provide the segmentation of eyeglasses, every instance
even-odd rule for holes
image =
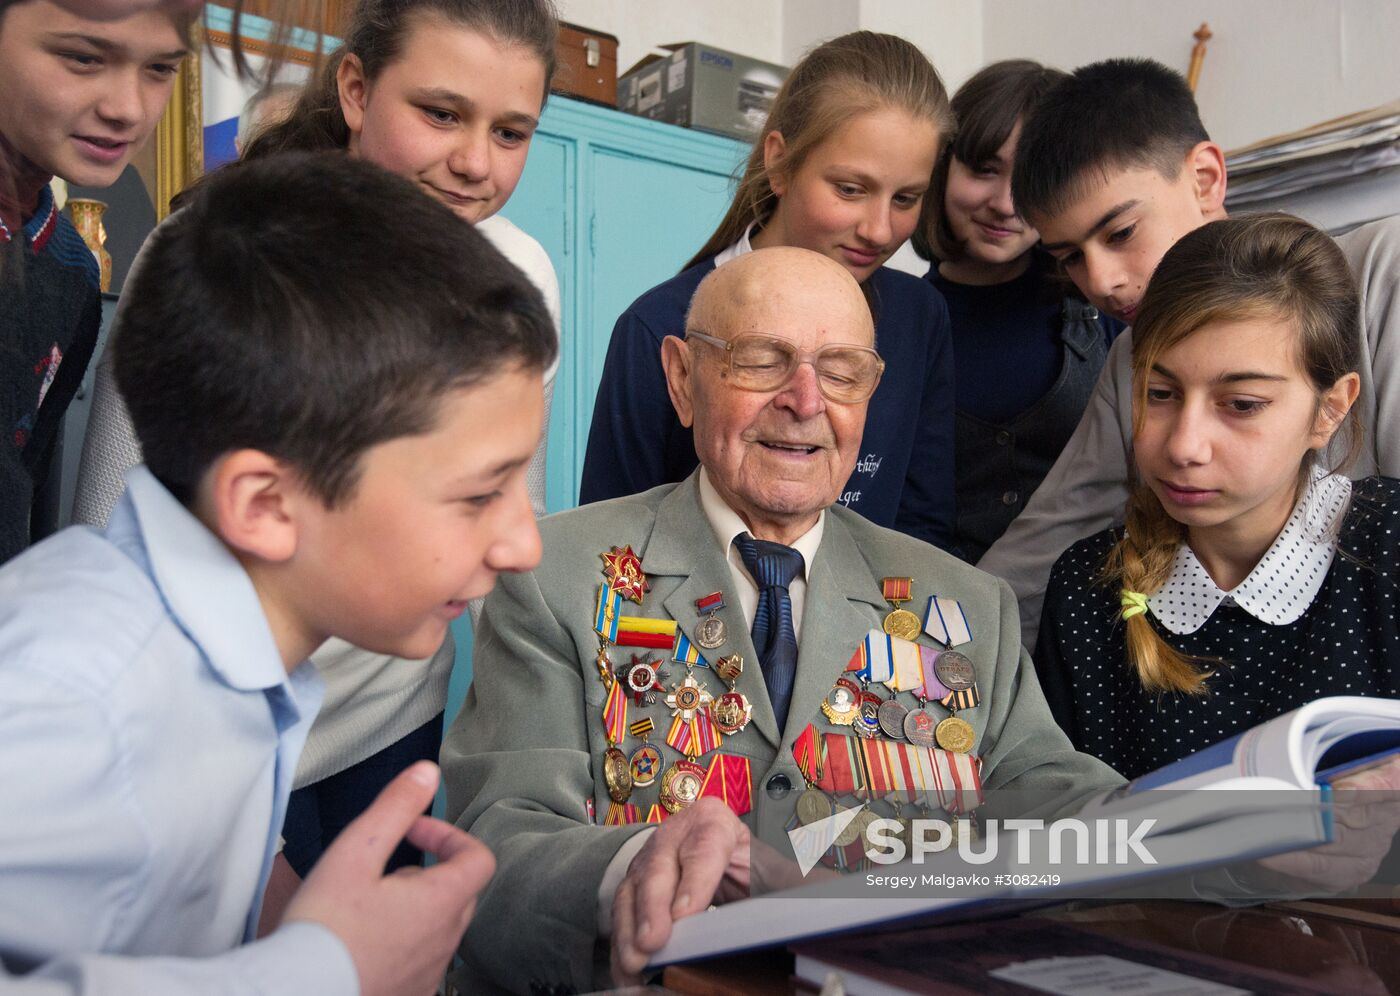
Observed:
[[[760,392],[777,390],[789,382],[801,363],[811,363],[816,373],[820,392],[828,401],[839,404],[854,404],[867,400],[876,388],[886,365],[874,348],[845,344],[828,344],[813,352],[799,350],[793,343],[785,339],[757,334],[744,334],[727,341],[690,328],[685,338],[699,340],[727,352],[728,374],[739,389]]]

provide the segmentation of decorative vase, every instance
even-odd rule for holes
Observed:
[[[112,259],[105,247],[106,232],[102,222],[102,217],[108,206],[105,202],[92,199],[68,199],[67,205],[76,229],[97,260],[100,271],[100,290],[105,293],[110,289],[112,274]]]

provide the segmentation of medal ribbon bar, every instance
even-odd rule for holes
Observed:
[[[698,613],[702,615],[718,611],[724,608],[726,604],[722,592],[717,591],[695,601],[695,605]]]
[[[675,662],[691,666],[696,665],[709,668],[709,663],[699,650],[684,633],[677,629],[672,658]]]
[[[931,596],[924,617],[924,632],[947,647],[951,648],[970,641],[973,637],[970,624],[959,602],[955,599]]]
[[[610,802],[604,821],[604,826],[620,826],[627,825],[637,822],[639,814],[638,808],[635,804]]]
[[[615,643],[618,632],[622,597],[620,593],[610,590],[607,584],[600,584],[595,617],[595,632],[607,642]]]
[[[752,810],[752,792],[750,763],[747,757],[717,753],[711,761],[699,794],[701,798],[711,796],[719,798],[738,816],[742,816]]]
[[[628,703],[622,681],[614,681],[609,690],[603,711],[603,717],[605,725],[605,736],[611,746],[622,742],[627,723]]]
[[[885,600],[895,604],[910,600],[912,587],[912,577],[887,577],[882,580],[882,593]]]

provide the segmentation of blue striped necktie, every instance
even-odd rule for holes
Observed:
[[[780,734],[784,730],[794,681],[798,654],[789,589],[790,584],[802,569],[804,561],[799,551],[784,545],[755,539],[746,533],[735,537],[734,542],[747,569],[759,586],[759,597],[751,632]]]

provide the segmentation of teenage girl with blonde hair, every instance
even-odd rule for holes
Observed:
[[[690,429],[681,425],[669,400],[660,358],[663,338],[684,335],[686,310],[698,283],[717,266],[756,247],[791,246],[814,250],[844,265],[863,286],[876,318],[877,346],[886,367],[870,402],[859,462],[842,495],[842,503],[879,523],[947,547],[951,542],[953,515],[952,422],[952,362],[946,305],[927,283],[882,265],[913,233],[941,146],[952,125],[947,94],[934,68],[914,44],[890,35],[862,31],[842,36],[817,47],[795,66],[776,97],[761,137],[749,156],[732,204],[718,227],[682,273],[642,295],[616,322],[597,396],[579,496],[582,503],[631,494],[687,477],[698,465]],[[690,341],[692,349],[715,348]]]
[[[1078,748],[1099,757],[1130,778],[1145,773],[1314,699],[1330,695],[1400,696],[1400,584],[1400,481],[1379,476],[1352,482],[1341,473],[1361,443],[1357,401],[1360,340],[1357,289],[1341,249],[1326,235],[1290,215],[1266,215],[1211,223],[1185,236],[1167,253],[1151,280],[1133,328],[1135,480],[1122,529],[1107,530],[1073,545],[1054,565],[1035,660],[1040,679],[1055,716]]]

